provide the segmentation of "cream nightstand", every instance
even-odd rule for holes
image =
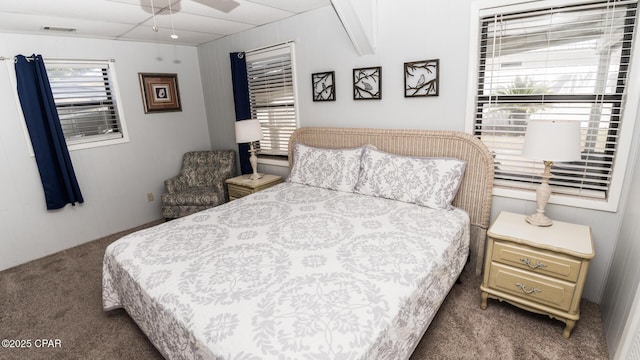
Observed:
[[[248,175],[243,175],[232,178],[226,180],[230,200],[234,200],[248,195],[268,188],[280,183],[283,181],[282,177],[276,175],[264,174],[262,178],[255,180],[250,180]]]
[[[502,211],[488,231],[487,251],[485,258],[483,282],[480,287],[482,294],[482,309],[486,309],[488,297],[508,302],[526,310],[547,315],[564,322],[566,326],[562,334],[564,338],[569,338],[572,330],[580,316],[579,306],[590,259],[594,258],[594,250],[590,227],[557,221],[548,227],[539,227],[528,224],[525,220],[526,216]]]

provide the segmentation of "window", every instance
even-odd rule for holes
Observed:
[[[566,5],[543,8],[544,2],[479,11],[478,57],[475,66],[478,81],[473,91],[473,132],[491,149],[495,159],[495,184],[497,188],[513,190],[535,190],[543,170],[543,162],[526,159],[520,156],[528,119],[562,119],[580,122],[582,139],[582,160],[574,162],[554,164],[550,182],[554,193],[569,197],[605,202],[611,201],[615,173],[624,173],[626,155],[621,153],[625,136],[629,139],[631,131],[624,123],[635,121],[635,106],[631,106],[631,112],[626,111],[631,53],[636,19],[636,1],[609,0],[592,2],[565,1]],[[539,6],[535,9],[524,9],[523,6]],[[613,208],[617,207],[617,199],[612,199]]]
[[[293,56],[294,52],[293,43],[288,43],[252,51],[245,53],[247,66],[249,91],[252,117],[260,121],[264,138],[259,143],[260,156],[268,155],[279,157],[287,157],[289,138],[297,126],[295,75]]]
[[[45,64],[61,125],[69,148],[104,145],[125,139],[125,131],[117,102],[115,79],[113,63],[96,61],[84,62],[45,60]]]

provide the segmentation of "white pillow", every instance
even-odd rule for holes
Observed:
[[[463,160],[448,158],[424,158],[404,156],[382,152],[373,149],[365,148],[362,155],[362,168],[358,183],[355,188],[355,192],[378,197],[382,197],[425,206],[436,209],[450,209],[463,177],[466,164]]]
[[[345,192],[352,192],[357,182],[360,171],[360,159],[364,147],[348,149],[330,149],[318,148],[296,143],[294,149],[294,155],[293,166],[287,181],[297,183]]]

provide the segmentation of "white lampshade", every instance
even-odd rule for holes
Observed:
[[[581,160],[580,137],[580,123],[576,121],[548,120],[529,120],[527,124],[522,154],[523,157],[531,159],[557,162]]]
[[[236,121],[235,123],[236,143],[248,143],[261,140],[263,136],[259,120],[252,119],[250,120],[246,120]]]

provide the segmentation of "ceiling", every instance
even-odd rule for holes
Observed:
[[[236,33],[322,7],[331,5],[330,0],[0,0],[0,32],[79,37],[175,44],[197,46]],[[154,31],[154,12],[157,31]],[[172,32],[179,38],[171,39]],[[52,30],[44,30],[46,26]]]

